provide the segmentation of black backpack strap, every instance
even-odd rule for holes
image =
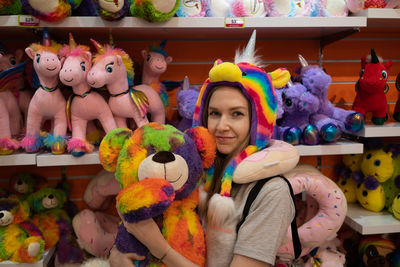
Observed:
[[[292,198],[295,210],[295,214],[294,218],[291,223],[292,240],[294,249],[295,259],[297,259],[301,254],[302,249],[298,233],[296,222],[297,210],[296,211],[295,199],[292,187],[290,183],[284,176],[278,175],[279,176],[270,177],[257,181],[255,185],[250,191],[245,204],[241,220],[239,222],[236,227],[236,232],[237,234],[241,226],[244,222],[249,212],[251,206],[264,184],[269,181],[273,178],[279,177],[283,179],[287,183],[289,188],[290,194]]]

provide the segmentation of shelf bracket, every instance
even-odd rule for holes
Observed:
[[[333,34],[325,36],[320,39],[320,46],[322,50],[326,45],[327,45],[339,40],[346,38],[346,37],[351,35],[360,31],[360,28],[356,27],[351,29],[350,29]]]

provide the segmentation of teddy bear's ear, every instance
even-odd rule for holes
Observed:
[[[185,133],[194,140],[196,145],[197,149],[201,155],[203,168],[210,168],[213,163],[215,158],[216,150],[216,143],[214,138],[209,131],[204,127],[201,126],[192,128],[186,130]]]
[[[133,134],[132,130],[125,128],[120,128],[118,129],[114,129],[109,131],[102,141],[99,148],[99,158],[102,165],[104,169],[110,172],[115,172],[116,170],[117,163],[119,156],[119,154],[126,140],[128,140]]]

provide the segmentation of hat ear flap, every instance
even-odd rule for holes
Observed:
[[[119,129],[114,129],[108,132],[106,136],[103,139],[100,145],[99,150],[99,156],[100,162],[104,169],[110,172],[115,172],[120,152],[125,143],[133,134],[132,130],[125,128],[117,128]]]
[[[185,133],[186,134],[194,140],[198,151],[200,154],[202,161],[203,168],[207,168],[211,167],[214,161],[216,152],[216,143],[214,138],[209,131],[204,127],[201,126],[192,128],[186,130]]]

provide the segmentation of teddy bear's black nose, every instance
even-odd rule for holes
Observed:
[[[20,180],[18,180],[17,183],[17,185],[22,185],[23,182]]]
[[[4,217],[4,213],[2,212],[0,212],[0,219]]]
[[[152,159],[153,159],[153,161],[160,163],[166,163],[171,162],[175,160],[175,157],[173,153],[166,151],[160,151],[155,154]]]
[[[53,199],[54,197],[51,193],[48,197],[49,199]]]

